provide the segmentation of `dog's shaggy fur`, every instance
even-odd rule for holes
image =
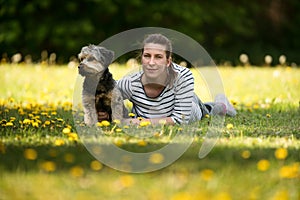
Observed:
[[[116,83],[109,71],[108,67],[111,63],[114,56],[113,52],[103,47],[95,45],[90,45],[82,48],[81,52],[79,53],[78,57],[80,61],[80,65],[78,66],[79,74],[85,78],[83,84],[82,98],[82,102],[84,110],[84,120],[87,125],[95,125],[98,121],[97,112],[104,112],[108,113],[108,119],[105,119],[111,121],[115,119],[121,119],[123,116],[123,100],[121,95],[119,91],[116,86]]]

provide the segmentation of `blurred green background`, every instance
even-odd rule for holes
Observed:
[[[286,55],[288,64],[296,65],[300,63],[299,51],[300,43],[299,33],[300,29],[300,0],[255,0],[251,1],[241,0],[228,0],[224,1],[210,0],[190,0],[186,1],[174,0],[154,0],[150,1],[142,0],[48,0],[0,0],[0,56],[8,60],[16,53],[22,53],[22,60],[26,56],[36,62],[42,59],[41,52],[44,51],[44,55],[55,53],[57,63],[68,63],[71,56],[76,56],[83,45],[93,43],[97,44],[111,36],[123,31],[134,28],[152,26],[172,29],[184,33],[199,42],[219,64],[229,61],[231,65],[239,65],[239,55],[246,53],[249,57],[252,65],[263,65],[265,55],[271,55],[273,59],[272,65],[278,64],[279,55]]]

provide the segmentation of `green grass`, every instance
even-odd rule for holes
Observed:
[[[239,114],[233,118],[227,117],[224,130],[213,150],[203,159],[198,159],[198,153],[208,127],[209,117],[200,121],[193,136],[194,141],[187,151],[173,164],[155,172],[140,174],[130,174],[117,171],[98,162],[86,149],[77,135],[76,124],[73,120],[71,105],[78,69],[61,66],[52,66],[0,65],[0,123],[0,199],[190,199],[300,199],[300,110],[299,106],[300,94],[300,69],[287,67],[268,68],[264,67],[220,67],[219,70],[227,96],[235,105]],[[162,136],[147,139],[144,143],[138,138],[126,136],[125,132],[114,132],[107,137],[123,148],[131,151],[146,152],[158,148],[171,141],[172,135],[179,131],[180,127],[164,127]],[[205,101],[211,101],[210,94],[198,70],[193,70],[196,82],[196,92]],[[111,70],[117,80],[130,71],[128,67],[113,65]],[[288,154],[281,159],[278,153],[287,152]],[[108,126],[106,131],[111,132],[112,126]],[[65,128],[71,131],[63,133]]]

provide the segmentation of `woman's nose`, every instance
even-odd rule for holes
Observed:
[[[153,56],[151,56],[149,61],[149,65],[154,65],[155,63],[155,57]]]

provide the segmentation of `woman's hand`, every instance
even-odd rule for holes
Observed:
[[[122,122],[127,125],[139,125],[141,121],[140,119],[136,118],[127,118],[122,121]]]
[[[148,119],[142,118],[144,119],[134,118],[128,118],[123,120],[122,122],[128,125],[138,125],[142,122],[140,121],[149,122],[153,125],[165,124],[166,125],[173,125],[175,124],[171,117],[168,117],[164,118],[154,118]]]

